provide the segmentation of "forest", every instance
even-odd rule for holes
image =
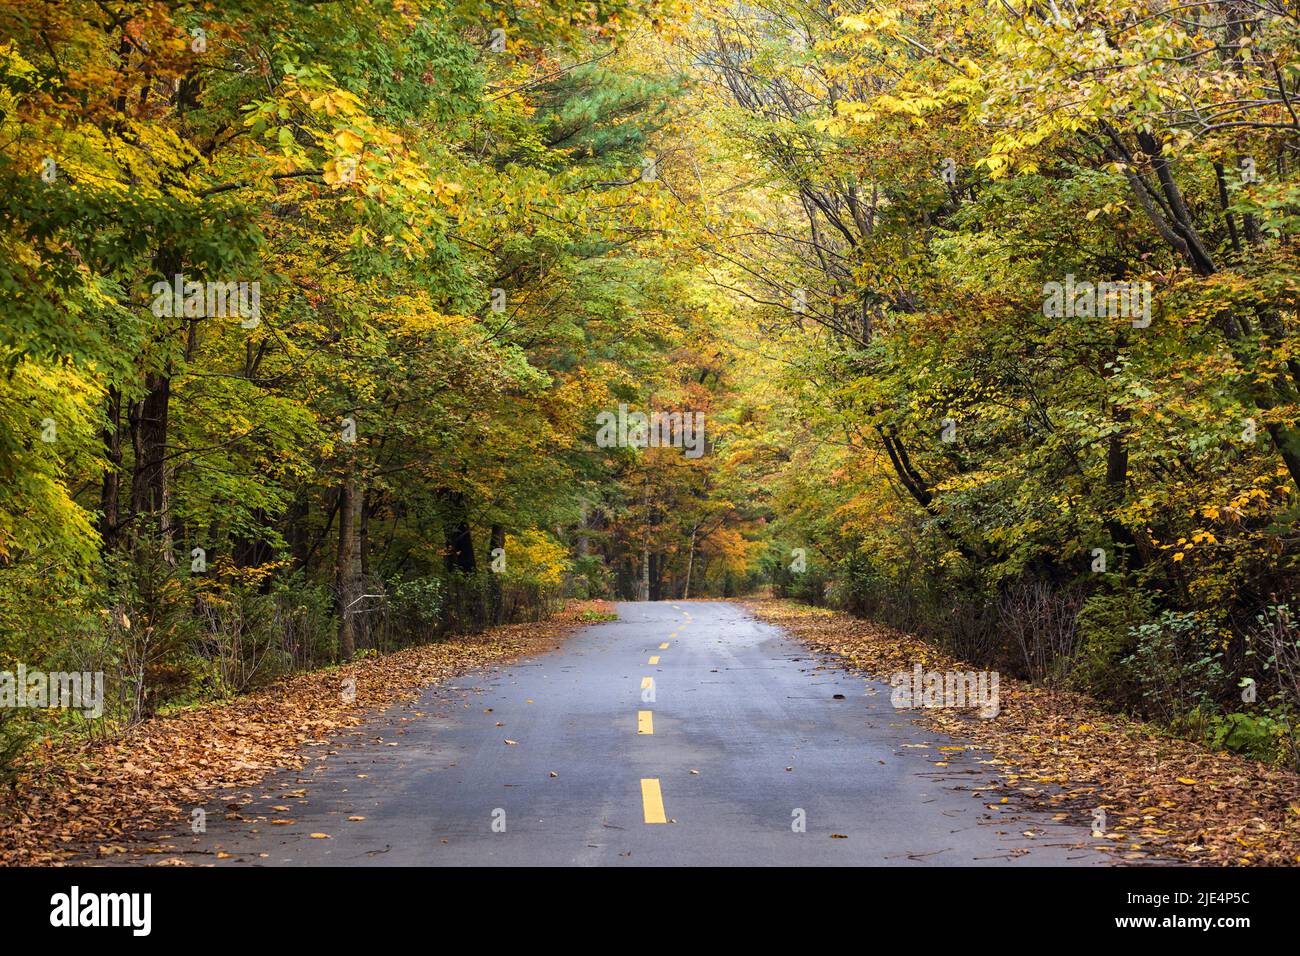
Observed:
[[[1300,499],[1300,13],[1280,0],[836,0],[596,0],[194,0],[0,0],[0,671],[103,673],[103,714],[0,706],[0,768],[52,735],[105,737],[158,713],[243,694],[288,675],[553,614],[571,598],[652,601],[771,594],[849,612],[918,637],[970,663],[1081,694],[1201,744],[1300,769]]]

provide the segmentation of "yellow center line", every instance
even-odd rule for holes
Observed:
[[[657,665],[661,658],[657,655],[650,657],[648,661],[649,665]]]
[[[657,778],[641,778],[645,824],[667,824],[660,783]]]
[[[669,643],[668,642],[664,642],[660,644],[660,649],[668,649],[669,645]]]
[[[653,685],[653,677],[647,676],[642,678],[641,685],[641,689],[645,689]],[[653,658],[652,661],[653,664]]]
[[[642,710],[638,712],[638,734],[653,735],[653,718],[652,711],[646,710]]]

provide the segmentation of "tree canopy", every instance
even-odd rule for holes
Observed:
[[[564,595],[662,599],[774,589],[874,615],[982,660],[1175,721],[1234,713],[1242,680],[1259,682],[1258,736],[1288,740],[1300,685],[1295,605],[1300,428],[1297,267],[1300,31],[1294,11],[1271,0],[1173,6],[1148,0],[681,3],[677,0],[317,3],[229,0],[194,3],[0,0],[0,663],[92,663],[117,675],[118,717],[136,717],[168,702],[244,689],[281,672],[545,611]],[[634,419],[602,438],[602,414]]]

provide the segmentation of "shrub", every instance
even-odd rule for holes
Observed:
[[[1047,580],[1032,578],[1015,583],[1004,590],[998,604],[999,624],[1019,651],[1027,674],[1030,678],[1051,683],[1068,676],[1075,659],[1078,614],[1083,602],[1083,591],[1075,586],[1057,587]]]
[[[1070,679],[1072,687],[1121,707],[1134,707],[1138,705],[1139,692],[1123,660],[1134,651],[1136,639],[1133,628],[1150,622],[1153,612],[1149,596],[1136,589],[1126,589],[1115,593],[1105,592],[1093,594],[1084,601],[1077,617],[1078,647]]]
[[[1223,654],[1213,646],[1218,634],[1197,613],[1164,611],[1158,620],[1131,628],[1135,649],[1123,661],[1137,687],[1142,709],[1147,714],[1170,725],[1196,711],[1211,715],[1218,710],[1217,701],[1227,685],[1227,677],[1222,665]]]
[[[9,786],[13,784],[18,758],[34,737],[34,728],[25,715],[14,709],[0,708],[0,785]]]
[[[1267,713],[1251,714],[1236,712],[1210,718],[1204,732],[1204,741],[1217,749],[1226,749],[1258,760],[1274,762],[1284,753],[1284,740],[1289,736],[1289,728]]]
[[[447,600],[447,588],[441,580],[431,577],[423,577],[391,583],[388,592],[388,630],[399,632],[403,643],[415,643],[435,640],[438,634]]]
[[[604,560],[600,555],[588,554],[574,559],[572,571],[566,581],[566,591],[569,596],[582,599],[603,598],[609,597],[612,592],[612,580],[610,572]]]

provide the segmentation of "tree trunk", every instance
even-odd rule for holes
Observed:
[[[490,615],[492,623],[497,624],[503,623],[502,579],[501,572],[491,574],[489,585]],[[505,545],[506,533],[504,526],[499,523],[495,523],[491,526],[489,544],[489,555],[492,562],[491,566],[495,572],[498,549],[504,549]]]
[[[141,537],[145,532],[156,532],[163,559],[167,564],[174,566],[169,509],[166,451],[170,394],[170,376],[161,372],[149,372],[145,378],[146,396],[134,405],[131,416],[131,431],[136,460],[132,479],[131,498],[131,516],[136,521],[136,547],[142,546]]]
[[[355,561],[356,557],[355,536],[357,497],[354,476],[349,462],[349,470],[340,488],[339,521],[339,533],[335,572],[339,616],[338,629],[339,657],[345,661],[350,660],[356,649],[354,621],[356,595],[355,590]]]
[[[690,595],[690,589],[693,569],[695,545],[698,528],[698,524],[692,528],[688,553],[688,560],[683,591],[683,600],[688,599]]]
[[[589,512],[586,504],[583,504],[581,514],[576,546],[576,555],[581,558],[588,556],[590,548],[588,531],[589,527]]]
[[[637,601],[648,601],[650,584],[649,509],[649,489],[648,480],[643,480],[643,501],[645,526],[643,530],[639,581]]]
[[[471,528],[468,518],[465,496],[460,492],[445,492],[445,499],[452,506],[445,533],[447,546],[446,565],[448,572],[459,572],[469,575],[475,574],[477,568]]]
[[[122,403],[121,394],[115,386],[108,387],[106,415],[108,423],[102,434],[109,466],[105,472],[102,485],[100,530],[103,549],[107,553],[117,547],[120,522],[121,470],[122,463],[121,420]]]
[[[371,579],[371,563],[369,529],[373,496],[367,488],[361,486],[356,493],[358,501],[357,509],[359,518],[357,532],[359,563],[359,572],[362,590],[369,586]]]
[[[286,535],[293,561],[294,569],[305,568],[309,554],[308,530],[309,508],[309,500],[306,485],[299,487],[287,512],[287,531]]]

